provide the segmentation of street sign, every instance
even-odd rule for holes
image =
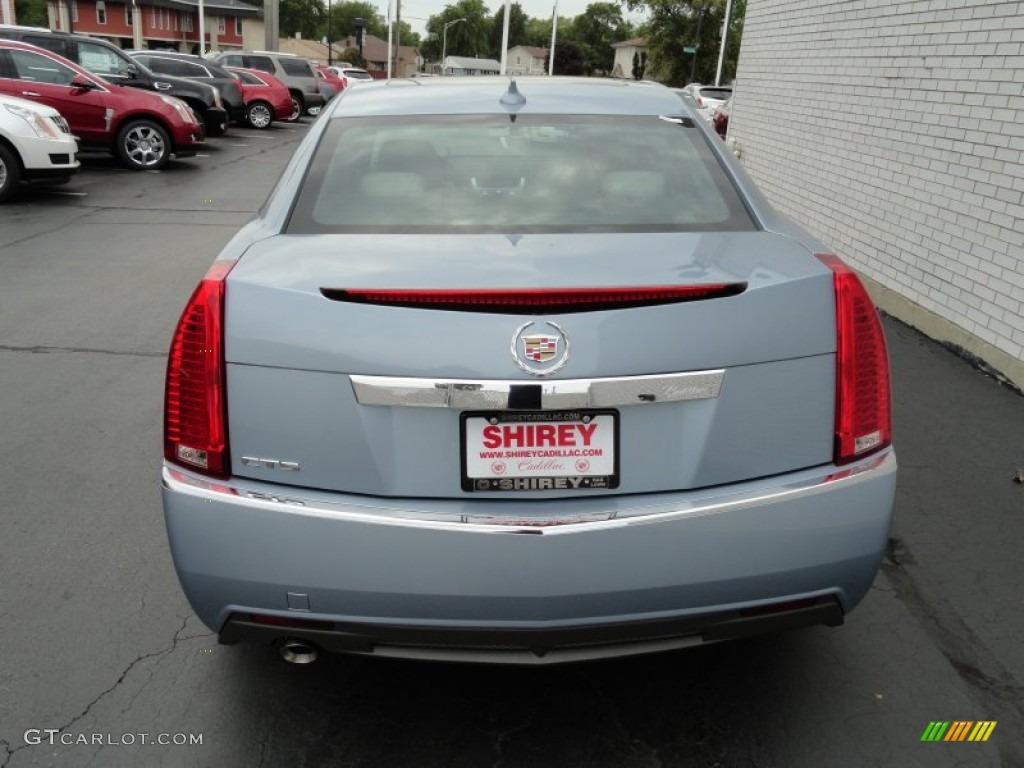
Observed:
[[[694,54],[698,48],[696,46],[684,46],[682,50],[684,54]]]

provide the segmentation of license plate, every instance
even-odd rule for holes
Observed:
[[[463,413],[462,418],[462,487],[464,491],[576,490],[616,488],[619,484],[618,461],[618,412],[587,410],[583,411],[521,411],[482,413]]]

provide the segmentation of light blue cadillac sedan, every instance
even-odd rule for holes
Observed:
[[[802,228],[773,210],[718,139],[670,89],[651,83],[551,78],[435,78],[367,84],[339,95],[315,122],[257,217],[236,235],[200,281],[173,335],[166,379],[163,501],[173,561],[191,606],[223,643],[272,643],[289,662],[309,662],[325,651],[430,659],[543,664],[658,651],[797,627],[840,624],[868,591],[887,545],[897,470],[892,447],[888,359],[878,314],[856,275]]]

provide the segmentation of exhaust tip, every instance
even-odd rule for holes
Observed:
[[[317,660],[319,654],[317,648],[313,645],[307,642],[301,640],[289,638],[282,642],[279,648],[279,652],[282,659],[291,664],[310,664]]]

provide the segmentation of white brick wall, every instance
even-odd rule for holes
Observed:
[[[1024,356],[1024,3],[989,0],[748,0],[730,131],[740,147],[744,164],[776,206],[799,220],[860,271],[1020,362]]]

